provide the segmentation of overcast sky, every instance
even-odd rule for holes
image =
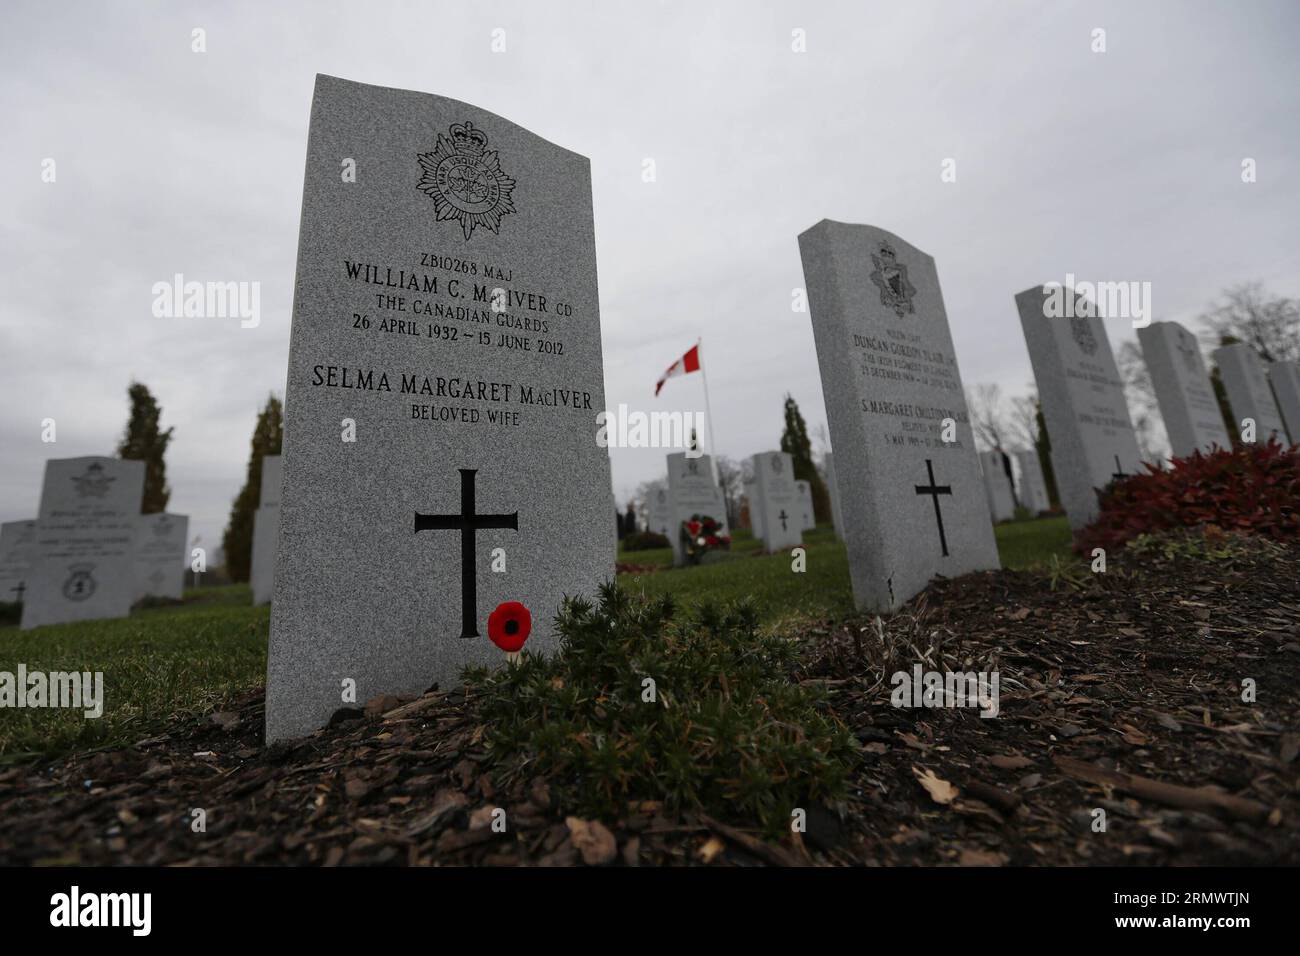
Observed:
[[[0,109],[3,119],[0,285],[0,520],[34,517],[45,458],[112,453],[126,418],[126,386],[134,376],[151,387],[177,434],[167,459],[173,511],[192,515],[191,529],[215,545],[243,478],[255,413],[271,390],[283,395],[309,105],[316,72],[450,96],[477,104],[592,159],[607,402],[645,409],[701,408],[699,375],[671,381],[657,403],[651,394],[658,375],[701,335],[720,453],[739,458],[778,446],[783,393],[794,394],[814,431],[826,422],[809,318],[791,310],[792,290],[803,285],[796,234],[823,218],[869,223],[893,231],[935,257],[963,378],[1022,394],[1033,379],[1012,296],[1028,286],[1073,274],[1086,279],[1151,281],[1156,318],[1191,322],[1225,285],[1257,278],[1277,294],[1300,295],[1300,4],[1292,2],[890,3],[367,3],[7,3],[0,41]],[[250,330],[233,321],[153,318],[151,286],[180,272],[189,279],[261,282],[262,325]],[[614,481],[619,500],[663,470],[663,451],[614,451]],[[41,443],[41,419],[57,420],[57,444]],[[1133,336],[1125,321],[1110,322],[1111,345]],[[207,53],[191,53],[192,28],[206,30]],[[1242,184],[1241,161],[1256,159],[1258,182]],[[944,159],[956,159],[957,182],[940,181]],[[1091,52],[1096,27],[1106,29],[1106,53]],[[56,182],[41,182],[44,159],[56,160]],[[642,182],[643,159],[655,160],[657,182]],[[806,53],[792,51],[793,30],[806,31]],[[506,52],[491,52],[494,29],[504,29]]]

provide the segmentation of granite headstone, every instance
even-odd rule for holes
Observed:
[[[803,480],[796,480],[795,484],[797,490],[802,530],[811,530],[816,528],[815,513],[810,482]]]
[[[762,536],[765,551],[776,552],[800,545],[802,541],[799,497],[793,475],[793,461],[790,454],[778,451],[755,454],[751,457],[752,467],[761,516]]]
[[[1269,381],[1288,434],[1289,442],[1300,443],[1300,363],[1289,361],[1275,361],[1268,364],[1268,373]]]
[[[304,734],[324,724],[341,705],[340,682],[354,682],[358,705],[378,694],[417,694],[433,684],[454,687],[464,666],[501,664],[504,655],[488,640],[489,616],[505,602],[522,602],[532,617],[527,652],[546,653],[559,645],[553,620],[566,596],[592,595],[615,571],[608,525],[613,508],[608,451],[597,443],[596,415],[605,409],[590,162],[482,108],[443,97],[318,76],[311,113],[285,406],[284,479],[268,671],[266,719],[268,740]],[[355,183],[339,180],[342,157],[356,160]],[[355,443],[339,440],[342,421],[355,421]]]
[[[843,524],[855,600],[860,608],[877,612],[896,610],[937,575],[951,576],[1000,566],[952,340],[933,258],[897,236],[879,228],[824,220],[798,237],[837,472],[854,480],[839,483]],[[953,442],[944,442],[944,420],[954,424]]]
[[[27,629],[47,624],[128,616],[135,594],[133,553],[136,525],[143,498],[145,462],[92,456],[49,460],[46,465],[37,522],[31,577],[25,596],[21,627]]]
[[[1243,420],[1248,418],[1254,421],[1255,442],[1263,444],[1273,437],[1285,445],[1287,437],[1284,423],[1270,387],[1264,364],[1255,350],[1247,343],[1236,343],[1216,348],[1212,354],[1220,374],[1238,433],[1244,430]]]
[[[991,518],[995,523],[1013,519],[1015,512],[1015,501],[1012,481],[1007,472],[1009,461],[999,450],[981,452],[979,456]]]
[[[0,603],[21,602],[28,586],[34,557],[36,534],[36,522],[34,519],[0,523]]]
[[[1232,448],[1196,337],[1176,322],[1153,322],[1136,330],[1174,457],[1185,457],[1197,450],[1207,452],[1213,447]]]
[[[1052,462],[1061,501],[1072,529],[1082,528],[1099,515],[1099,492],[1113,480],[1138,473],[1141,461],[1121,378],[1103,323],[1090,301],[1066,287],[1035,286],[1015,296],[1051,445]],[[1072,302],[1071,307],[1060,307],[1061,301]]]
[[[155,513],[136,517],[136,539],[134,551],[136,598],[157,597],[179,600],[183,597],[188,526],[188,516],[164,513]]]
[[[1044,475],[1037,451],[1031,449],[1013,452],[1011,456],[1015,462],[1017,477],[1017,496],[1019,504],[1035,515],[1050,510],[1051,506]]]
[[[720,487],[714,481],[711,456],[688,457],[684,452],[667,455],[667,468],[671,517],[669,537],[673,548],[674,565],[680,566],[687,563],[681,533],[682,522],[690,520],[696,515],[711,517],[719,523],[723,534],[729,534],[725,504]]]
[[[260,487],[260,503],[254,514],[254,532],[252,546],[250,580],[254,606],[269,603],[273,600],[277,565],[278,536],[283,475],[282,456],[263,456]]]

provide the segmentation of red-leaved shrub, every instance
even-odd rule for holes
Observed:
[[[1285,448],[1272,439],[1266,446],[1257,444],[1176,459],[1163,471],[1147,463],[1145,472],[1116,481],[1102,495],[1100,517],[1077,534],[1074,547],[1085,555],[1095,548],[1116,549],[1137,535],[1184,527],[1215,525],[1224,530],[1248,532],[1281,541],[1300,539],[1300,448]]]

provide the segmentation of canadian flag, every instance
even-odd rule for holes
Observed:
[[[700,369],[699,346],[698,344],[685,353],[682,357],[670,366],[656,384],[655,394],[657,397],[663,386],[668,379],[675,376],[695,372]]]

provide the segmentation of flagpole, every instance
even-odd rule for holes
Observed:
[[[706,413],[708,418],[709,434],[711,450],[711,463],[715,486],[718,483],[716,436],[714,430],[714,423],[707,383],[707,372],[701,356],[700,367],[706,404]],[[702,336],[697,338],[697,350],[702,344]]]

